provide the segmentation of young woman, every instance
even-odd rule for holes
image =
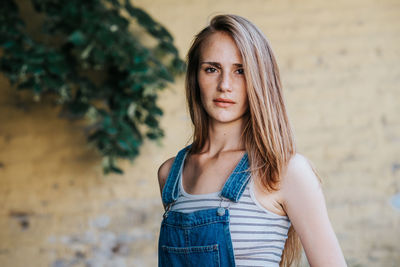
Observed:
[[[213,18],[208,26],[196,35],[187,57],[186,95],[191,118],[194,126],[193,142],[179,151],[176,157],[169,159],[159,167],[158,176],[162,199],[165,209],[159,237],[159,266],[287,266],[298,263],[303,245],[310,266],[347,266],[328,217],[323,194],[318,177],[306,157],[297,153],[283,99],[278,67],[267,39],[256,26],[244,18],[236,15],[218,15]]]

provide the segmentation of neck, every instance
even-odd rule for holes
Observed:
[[[228,123],[224,123],[212,121],[209,122],[208,133],[208,138],[203,147],[201,153],[206,153],[212,155],[216,155],[221,152],[232,151],[245,150],[245,146],[242,139],[242,135],[244,128],[245,124],[245,120],[242,118],[235,121]]]

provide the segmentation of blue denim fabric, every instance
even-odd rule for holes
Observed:
[[[172,166],[162,193],[162,201],[167,206],[161,224],[158,246],[158,267],[169,267],[216,266],[220,267],[235,266],[234,256],[229,225],[229,207],[221,207],[208,209],[187,213],[169,210],[178,197],[179,189],[178,179],[183,163],[186,154],[191,145],[190,145],[179,151]],[[226,181],[220,195],[221,199],[221,204],[224,198],[229,201],[238,202],[250,178],[250,173],[248,170],[248,157],[246,152],[242,158]]]

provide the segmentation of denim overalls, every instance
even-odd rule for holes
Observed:
[[[158,246],[158,266],[164,267],[168,266],[179,267],[205,266],[210,267],[216,266],[223,267],[228,266],[230,267],[235,266],[234,254],[229,226],[229,206],[222,207],[223,200],[230,202],[238,202],[250,178],[250,173],[248,170],[248,157],[246,152],[225,183],[220,195],[221,199],[220,207],[202,210],[186,213],[170,210],[171,207],[178,197],[179,189],[178,180],[187,150],[192,145],[189,145],[178,152],[166,181],[162,194],[162,201],[167,207],[162,219]]]

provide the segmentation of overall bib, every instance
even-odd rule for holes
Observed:
[[[178,197],[179,189],[178,180],[186,153],[190,145],[178,152],[171,169],[162,192],[162,201],[167,206],[161,224],[158,246],[158,267],[181,267],[204,266],[211,267],[215,266],[222,267],[230,267],[235,266],[234,254],[229,226],[230,213],[229,212],[229,205],[223,208],[222,203],[225,199],[229,203],[238,202],[250,178],[247,153],[245,153],[225,183],[220,195],[221,198],[220,207],[207,209],[186,213],[170,210],[171,207]]]

